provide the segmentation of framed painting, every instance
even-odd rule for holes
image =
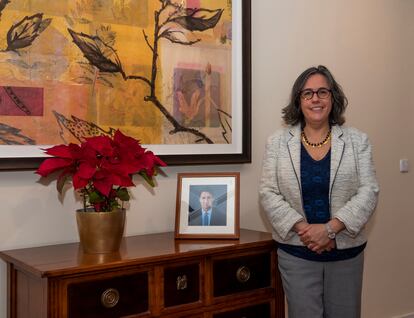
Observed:
[[[211,239],[239,239],[239,173],[182,173],[178,174],[177,187],[175,234],[176,238],[192,239],[196,238]]]
[[[251,0],[131,0],[127,1],[107,0],[68,0],[58,1],[34,0],[0,1],[0,22],[2,33],[0,44],[0,169],[35,169],[45,157],[42,149],[55,144],[77,143],[90,136],[112,134],[118,129],[140,140],[142,144],[171,165],[240,163],[251,162]]]

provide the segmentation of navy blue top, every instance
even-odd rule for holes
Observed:
[[[329,197],[330,170],[331,152],[330,150],[322,160],[314,160],[309,154],[303,144],[301,146],[301,178],[303,206],[308,224],[325,224],[331,219]],[[290,254],[304,259],[316,261],[335,261],[349,259],[354,257],[364,250],[366,243],[360,246],[347,249],[343,249],[339,250],[335,248],[328,252],[324,251],[320,255],[304,246],[298,246],[278,243],[279,248]]]

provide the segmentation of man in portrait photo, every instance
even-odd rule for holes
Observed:
[[[193,196],[197,195],[197,204],[198,208],[194,209],[190,207],[188,222],[189,226],[227,226],[227,219],[225,207],[226,207],[226,199],[227,195],[225,191],[219,191],[222,186],[212,186],[208,187],[194,186],[192,190]],[[217,194],[220,194],[220,198],[216,198]]]

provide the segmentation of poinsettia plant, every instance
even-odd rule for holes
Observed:
[[[52,157],[44,160],[35,173],[45,177],[54,172],[60,172],[57,181],[57,190],[62,193],[65,183],[71,179],[74,189],[80,192],[84,205],[84,211],[92,210],[98,212],[112,211],[117,208],[123,208],[123,203],[129,201],[130,197],[127,187],[135,186],[132,179],[134,174],[140,174],[150,186],[155,186],[153,177],[157,174],[158,167],[166,165],[158,156],[142,147],[139,141],[122,133],[118,129],[113,136],[98,136],[86,138],[80,145],[72,143],[68,145],[56,145],[43,151]]]

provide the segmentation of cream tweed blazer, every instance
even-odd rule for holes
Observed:
[[[372,157],[371,147],[367,135],[354,128],[334,125],[332,129],[331,152],[331,163],[329,197],[331,216],[337,218],[345,224],[346,229],[339,233],[336,238],[336,243],[338,250],[362,245],[366,240],[364,228],[375,208],[377,203],[379,188],[376,178]],[[259,191],[261,203],[273,228],[273,238],[279,242],[295,245],[303,245],[298,236],[292,228],[298,221],[306,219],[303,207],[301,194],[300,169],[301,129],[299,124],[278,131],[268,138],[264,157],[262,174]]]

